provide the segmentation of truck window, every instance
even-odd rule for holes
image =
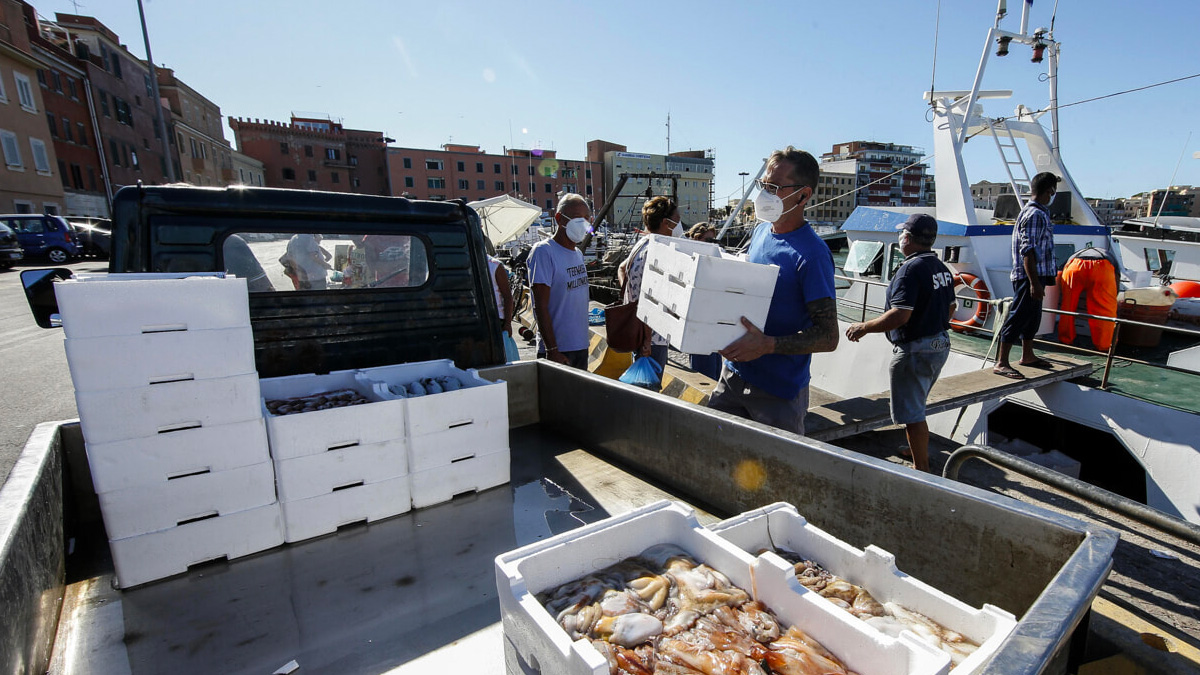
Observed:
[[[289,233],[241,232],[227,236],[222,247],[225,272],[247,279],[250,292],[271,292],[411,287],[421,286],[427,281],[429,273],[427,248],[421,239],[410,235]]]

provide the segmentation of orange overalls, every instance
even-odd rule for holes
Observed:
[[[1086,291],[1086,313],[1098,316],[1117,317],[1117,280],[1115,267],[1107,259],[1071,258],[1062,269],[1061,310],[1076,312],[1080,293]],[[1110,348],[1115,323],[1094,319],[1088,319],[1092,341],[1099,350],[1106,351]],[[1074,317],[1061,316],[1058,323],[1059,342],[1070,344],[1074,341],[1076,334]]]

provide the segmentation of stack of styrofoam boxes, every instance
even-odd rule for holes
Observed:
[[[462,389],[403,399],[406,411],[409,452],[409,477],[413,508],[422,508],[447,501],[462,493],[482,490],[510,482],[510,457],[507,385],[504,381],[492,382],[481,378],[475,370],[459,370],[447,359],[364,369],[359,372],[359,380],[372,385],[376,393],[383,397],[389,396],[388,385],[406,384],[424,379],[451,376],[462,384]]]
[[[782,626],[795,625],[827,648],[854,672],[878,675],[907,675],[947,673],[950,658],[907,632],[896,638],[877,632],[799,584],[790,565],[771,552],[756,558],[699,525],[692,510],[680,504],[664,501],[618,516],[599,521],[496,557],[497,584],[506,641],[506,666],[509,673],[519,673],[527,666],[542,673],[598,675],[609,672],[606,659],[586,640],[573,641],[534,596],[597,571],[661,543],[677,545],[698,560],[725,574],[731,582],[774,611]]]
[[[408,480],[408,445],[405,435],[405,410],[402,401],[383,401],[356,379],[354,369],[322,375],[300,375],[262,379],[260,385],[264,402],[262,412],[266,419],[271,455],[274,462],[278,493],[284,518],[286,542],[295,542],[334,532],[338,527],[365,520],[370,522],[410,511],[411,504]],[[305,397],[322,393],[351,390],[369,399],[371,403],[276,416],[267,411],[265,401]]]
[[[55,285],[66,336],[65,350],[74,385],[90,469],[99,500],[120,585],[129,587],[185,571],[189,565],[222,557],[235,558],[282,544],[282,529],[261,413],[245,280],[207,276],[122,274],[86,276]]]
[[[761,330],[765,324],[778,273],[777,266],[749,263],[726,254],[715,244],[650,234],[654,240],[648,245],[638,307],[638,317],[679,350],[686,353],[706,354],[721,350],[746,333],[740,319],[744,316]]]
[[[954,675],[969,675],[980,670],[1014,629],[1017,622],[1012,614],[989,604],[976,609],[898,570],[893,555],[875,546],[862,550],[852,547],[808,523],[791,504],[781,502],[745,513],[712,526],[712,531],[745,551],[788,550],[818,564],[832,574],[865,589],[880,603],[894,602],[907,609],[920,613],[977,644],[979,648],[954,667]]]

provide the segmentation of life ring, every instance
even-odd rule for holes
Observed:
[[[956,331],[965,333],[972,332],[976,328],[981,328],[985,325],[991,305],[986,301],[990,300],[990,294],[984,281],[973,275],[963,272],[954,275],[954,290],[962,285],[974,292],[977,302],[973,313],[963,316],[966,312],[971,312],[970,308],[960,306],[958,311],[950,319],[951,328]]]

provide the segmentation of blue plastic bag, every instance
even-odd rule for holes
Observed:
[[[520,356],[517,345],[511,335],[507,332],[502,332],[502,336],[504,344],[507,363],[512,363],[520,360]]]
[[[657,361],[648,356],[638,356],[633,363],[622,375],[619,379],[622,382],[636,386],[658,391],[661,387],[662,368]]]

